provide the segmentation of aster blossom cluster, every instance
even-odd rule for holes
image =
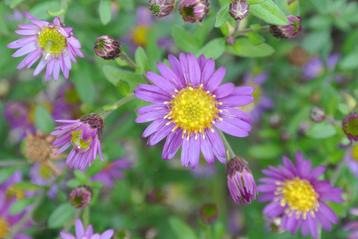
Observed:
[[[59,17],[55,17],[52,23],[46,21],[40,20],[29,14],[25,15],[31,23],[29,24],[21,24],[16,32],[19,35],[23,37],[20,39],[12,42],[7,46],[10,48],[19,49],[11,56],[16,57],[27,55],[18,65],[18,69],[31,68],[38,60],[39,62],[33,73],[34,77],[46,68],[46,79],[54,78],[55,80],[59,79],[60,72],[62,72],[65,78],[69,78],[69,74],[72,67],[72,62],[76,62],[76,57],[83,57],[83,54],[80,49],[81,45],[77,38],[74,36],[72,28],[64,26]]]
[[[144,131],[143,137],[149,137],[148,144],[154,145],[166,138],[162,155],[163,159],[172,159],[180,147],[182,147],[181,160],[183,166],[194,168],[199,164],[200,150],[208,163],[213,163],[216,158],[222,163],[226,162],[225,148],[219,132],[221,131],[237,137],[247,137],[251,129],[250,115],[236,108],[253,102],[253,88],[248,86],[238,87],[231,83],[221,84],[225,75],[225,68],[222,67],[215,71],[215,61],[202,56],[197,58],[192,54],[181,53],[178,58],[169,56],[170,67],[162,63],[158,65],[160,75],[150,71],[146,75],[151,84],[140,84],[135,91],[135,95],[140,99],[152,104],[139,108],[136,122],[141,123],[153,121]]]

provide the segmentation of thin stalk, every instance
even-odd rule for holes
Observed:
[[[135,63],[125,52],[121,52],[120,56],[117,59],[116,57],[116,61],[118,64],[123,66],[123,63],[119,61],[121,60],[124,61],[129,67],[135,70],[137,67]]]
[[[104,118],[105,118],[111,113],[127,103],[134,99],[134,95],[133,94],[129,94],[131,95],[128,95],[119,100],[114,104],[107,107],[103,107],[103,111],[99,114]]]
[[[88,205],[83,211],[82,217],[83,223],[86,227],[89,225],[90,221],[90,209]]]
[[[235,157],[235,153],[232,148],[230,144],[223,133],[220,130],[220,135],[222,136],[224,143],[226,147],[226,149],[227,159],[230,160]]]

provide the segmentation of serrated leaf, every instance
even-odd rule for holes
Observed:
[[[101,22],[105,25],[109,23],[111,19],[111,1],[109,0],[101,0],[99,4],[99,14]]]
[[[46,133],[48,133],[52,131],[54,127],[54,122],[51,115],[47,109],[40,105],[36,107],[35,114],[35,125],[37,129],[41,130],[41,132]]]
[[[286,25],[288,24],[288,20],[287,18],[281,9],[271,0],[265,0],[267,1],[260,2],[253,4],[250,5],[250,13],[251,13],[255,16],[262,19],[263,20],[268,23],[276,25]]]
[[[234,45],[227,47],[227,50],[231,53],[235,55],[246,57],[263,57],[268,56],[274,53],[274,49],[269,45],[265,43],[257,44],[253,44],[249,39],[245,38],[239,38],[234,44]]]
[[[194,232],[186,223],[181,220],[173,217],[169,219],[169,223],[176,236],[176,239],[198,239]]]
[[[317,139],[321,139],[331,137],[335,135],[336,134],[336,130],[334,126],[327,122],[323,122],[312,125],[307,131],[307,136],[311,138]]]
[[[207,58],[211,58],[216,59],[220,57],[224,52],[226,43],[225,44],[225,39],[221,38],[217,38],[208,42],[203,48],[199,50],[198,54],[197,54],[198,56],[202,54],[206,56]]]
[[[75,210],[68,202],[57,207],[51,214],[48,220],[48,227],[52,229],[61,228],[73,218],[75,213]]]

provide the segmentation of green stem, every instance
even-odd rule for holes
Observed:
[[[19,166],[24,166],[28,164],[27,161],[23,160],[16,159],[12,159],[2,160],[0,158],[0,167],[4,167]]]
[[[127,103],[134,99],[134,95],[133,94],[129,94],[131,95],[128,95],[119,100],[115,103],[111,105],[103,107],[103,111],[100,113],[99,114],[104,118],[105,118],[111,113]]]
[[[88,205],[84,210],[82,216],[83,224],[87,227],[89,225],[90,221],[90,209]]]
[[[264,26],[263,26],[257,29],[246,28],[241,30],[236,31],[233,35],[235,37],[241,36],[246,34],[247,33],[254,31],[268,31],[270,27],[271,26],[266,26],[268,25]]]
[[[235,153],[232,148],[230,144],[223,133],[220,130],[220,135],[221,135],[223,140],[226,147],[226,152],[228,161],[235,157]]]
[[[118,58],[116,58],[116,62],[120,65],[123,66],[123,63],[119,61],[121,61],[121,60],[125,62],[129,67],[135,70],[137,66],[136,65],[134,61],[133,61],[123,50]]]
[[[338,166],[335,170],[334,174],[332,175],[331,180],[332,185],[335,185],[345,165],[345,162],[342,160],[338,165]]]

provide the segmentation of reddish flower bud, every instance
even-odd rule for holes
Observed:
[[[175,0],[149,0],[148,3],[151,11],[153,15],[160,17],[163,17],[169,15],[172,11],[174,7],[175,3]]]
[[[288,18],[289,24],[287,25],[280,26],[276,25],[272,25],[270,28],[270,31],[274,37],[279,38],[290,39],[294,38],[301,32],[302,28],[301,21],[301,17],[297,16],[288,16]]]
[[[77,208],[84,208],[88,206],[91,201],[92,197],[92,192],[91,188],[85,185],[77,187],[70,192],[69,196],[69,200],[72,205]]]
[[[207,0],[181,0],[179,3],[179,9],[180,13],[182,16],[183,20],[187,22],[194,23],[202,21],[206,16],[208,14],[209,8],[209,1]]]
[[[119,57],[121,50],[119,41],[118,41],[111,37],[107,35],[105,35],[97,38],[94,48],[96,55],[104,59],[109,60]]]
[[[229,10],[230,15],[236,20],[242,20],[248,15],[249,11],[249,6],[246,0],[233,0],[230,5]]]
[[[317,122],[317,123],[322,121],[325,120],[325,114],[324,110],[318,107],[313,107],[311,110],[310,117],[312,121]]]

